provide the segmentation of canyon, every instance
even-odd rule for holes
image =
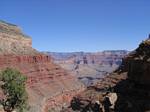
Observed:
[[[46,52],[46,54],[50,55],[53,59],[56,64],[60,65],[60,66],[73,74],[86,86],[90,86],[93,85],[101,79],[104,78],[110,73],[114,71],[120,66],[122,62],[122,58],[124,58],[129,52],[130,51],[122,50],[106,50],[108,51],[96,52],[72,52],[68,53],[58,52]]]
[[[141,42],[138,48],[131,52],[123,50],[112,50],[94,53],[86,52],[59,53],[53,52],[40,52],[33,48],[32,47],[32,40],[30,36],[25,35],[19,27],[15,25],[2,21],[0,21],[0,71],[1,71],[7,68],[13,68],[18,70],[27,77],[26,88],[28,95],[29,112],[50,112],[48,111],[57,112],[63,111],[66,112],[74,112],[71,107],[71,103],[75,97],[79,99],[82,105],[80,105],[77,111],[79,112],[89,108],[86,107],[89,106],[89,102],[94,104],[98,100],[101,104],[104,99],[107,92],[116,93],[118,97],[113,111],[112,109],[110,112],[146,112],[150,111],[150,75],[150,38],[147,39]],[[0,99],[2,99],[4,95],[0,87]]]
[[[29,112],[47,112],[52,108],[54,108],[59,109],[55,111],[57,111],[63,106],[67,106],[73,96],[79,93],[85,89],[84,85],[78,81],[78,79],[69,73],[61,67],[55,64],[50,56],[44,54],[39,52],[33,48],[32,47],[32,39],[28,36],[25,35],[18,26],[2,21],[0,21],[0,70],[2,70],[8,67],[13,68],[18,70],[27,77],[26,88],[29,97],[28,102],[30,107]]]

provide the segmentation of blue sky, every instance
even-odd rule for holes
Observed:
[[[136,48],[141,41],[145,39],[150,31],[150,0],[0,0],[0,19],[19,25],[23,30],[27,34],[31,36],[33,40],[33,47],[41,51],[71,52],[72,51],[90,51],[92,52],[106,50],[114,50],[123,49],[132,50]]]

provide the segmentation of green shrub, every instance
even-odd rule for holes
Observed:
[[[25,87],[26,77],[19,72],[19,71],[9,68],[6,69],[0,73],[0,77],[1,81],[3,81],[4,84],[2,86],[3,91],[6,96],[6,97],[2,102],[5,111],[10,112],[15,109],[16,110],[18,110],[18,112],[24,112],[25,108],[26,110],[27,104],[27,95]]]

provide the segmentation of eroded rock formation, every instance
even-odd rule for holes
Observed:
[[[74,77],[68,73],[59,66],[53,63],[53,62],[50,56],[45,55],[39,52],[32,48],[32,42],[31,38],[28,37],[23,34],[18,26],[14,25],[1,21],[0,22],[0,68],[1,70],[7,68],[5,67],[9,67],[17,69],[27,76],[27,81],[26,85],[27,91],[29,96],[30,112],[47,112],[49,108],[59,105],[60,109],[64,104],[64,102],[67,106],[67,104],[74,95],[78,93],[84,89],[84,86]]]
[[[81,52],[63,53],[59,53],[51,52],[47,53],[52,56],[54,60],[54,62],[58,64],[65,69],[69,71],[77,77],[81,81],[87,86],[93,85],[94,84],[100,80],[100,79],[105,77],[110,73],[117,69],[120,65],[122,61],[122,58],[128,54],[128,51],[122,50],[111,50],[113,51],[109,50],[111,51],[107,51],[92,53]]]

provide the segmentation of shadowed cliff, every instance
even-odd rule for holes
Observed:
[[[115,87],[115,91],[116,91],[118,95],[118,99],[116,103],[116,112],[146,112],[150,111],[150,39],[146,39],[148,40],[143,41],[136,50],[127,56],[124,60],[124,65],[123,65],[125,69],[128,73],[128,78],[125,80],[118,83]]]

